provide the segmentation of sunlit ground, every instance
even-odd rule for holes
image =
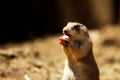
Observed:
[[[63,34],[59,34],[57,35],[53,35],[39,38],[39,39],[34,40],[22,43],[14,44],[10,43],[5,45],[0,46],[0,80],[25,80],[25,78],[29,78],[31,80],[60,80],[62,76],[64,65],[64,60],[67,58],[62,50],[61,46],[59,43],[59,37]],[[120,80],[120,25],[119,27],[117,26],[106,25],[105,27],[99,30],[94,30],[90,31],[90,35],[93,41],[93,49],[95,57],[96,60],[99,67],[100,73],[100,80]]]

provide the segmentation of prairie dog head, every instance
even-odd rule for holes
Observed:
[[[72,40],[83,40],[89,38],[88,30],[87,30],[86,26],[83,25],[83,24],[75,22],[69,22],[63,29],[63,34],[67,35],[67,36],[71,37]]]

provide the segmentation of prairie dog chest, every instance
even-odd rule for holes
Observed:
[[[77,65],[74,65],[74,64],[70,66],[68,63],[67,61],[64,69],[64,76],[62,80],[77,80],[81,77],[81,73],[83,71],[79,68],[75,66]]]

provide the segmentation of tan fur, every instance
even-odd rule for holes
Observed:
[[[93,55],[92,46],[92,42],[89,36],[87,28],[83,25],[79,23],[75,22],[70,22],[67,24],[68,25],[64,27],[63,32],[65,34],[64,32],[65,30],[69,32],[68,33],[72,36],[72,40],[70,40],[68,45],[70,46],[64,46],[63,44],[63,49],[67,57],[67,60],[65,64],[64,72],[62,80],[99,80],[99,71],[95,60]],[[79,25],[80,27],[80,32],[79,30],[77,31],[76,31],[72,28],[76,25]]]

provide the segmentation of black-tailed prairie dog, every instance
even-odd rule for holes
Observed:
[[[64,52],[65,52],[67,59],[66,61],[63,75],[62,80],[99,80],[99,72],[98,67],[95,60],[92,49],[92,42],[87,29],[83,24],[75,22],[69,22],[63,29],[63,34],[65,34],[61,37],[60,38],[60,44],[62,44]]]

